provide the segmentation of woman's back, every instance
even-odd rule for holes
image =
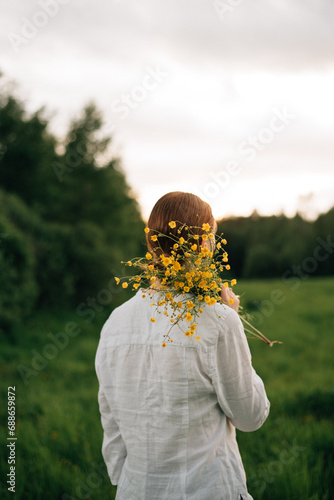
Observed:
[[[103,453],[112,483],[118,485],[117,500],[217,500],[251,498],[247,493],[245,476],[235,437],[235,426],[247,432],[261,427],[269,412],[269,405],[262,382],[251,366],[249,349],[238,314],[231,309],[220,304],[205,306],[197,324],[196,334],[202,338],[198,341],[184,335],[187,324],[174,325],[170,334],[173,339],[166,347],[162,347],[163,336],[171,326],[169,316],[156,312],[149,297],[142,298],[143,292],[139,290],[135,296],[113,312],[103,328],[96,359],[96,368],[100,384],[99,400],[104,430]],[[156,305],[160,294],[153,294],[153,300]],[[153,323],[149,320],[154,315],[157,320]]]

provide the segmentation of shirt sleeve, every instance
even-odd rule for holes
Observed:
[[[270,406],[265,390],[263,382],[252,367],[250,351],[241,321],[236,311],[230,310],[226,315],[219,334],[215,353],[213,354],[211,366],[212,370],[212,380],[217,396],[218,402],[224,413],[235,427],[240,430],[246,432],[254,431],[261,427],[268,415]]]
[[[101,422],[104,433],[103,437],[102,452],[103,457],[106,464],[111,483],[116,486],[119,480],[127,453],[126,447],[122,437],[117,423],[112,413],[103,387],[102,376],[103,366],[107,366],[102,357],[105,355],[100,345],[97,353],[95,365],[100,385],[98,395],[98,400],[101,417]]]

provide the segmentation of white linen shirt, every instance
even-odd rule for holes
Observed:
[[[251,365],[251,356],[240,318],[233,309],[218,303],[213,306],[203,306],[203,313],[198,316],[195,335],[202,338],[197,341],[184,335],[189,323],[185,321],[173,327],[170,333],[173,342],[162,348],[163,336],[171,327],[170,318],[158,312],[149,297],[142,298],[143,290],[139,290],[135,296],[113,311],[103,327],[96,357],[96,370],[99,382],[98,398],[104,434],[102,452],[112,484],[118,485],[116,500],[228,500],[253,499],[247,492],[245,474],[237,444],[235,428],[248,432],[257,430],[267,418],[270,406],[263,383]],[[161,295],[155,294],[154,303],[161,299]],[[154,315],[156,322],[149,321]]]

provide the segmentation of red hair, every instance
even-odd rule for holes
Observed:
[[[159,233],[169,235],[178,239],[182,236],[187,240],[189,236],[189,231],[195,234],[203,235],[202,224],[207,223],[213,228],[215,222],[210,205],[202,200],[194,194],[176,191],[168,193],[163,196],[157,201],[152,210],[147,224],[149,231],[146,235],[147,246],[150,251],[159,246],[160,247],[156,253],[161,254],[170,255],[171,251],[171,247],[173,243],[170,238],[160,236],[154,245],[150,237]],[[176,227],[172,228],[167,224],[172,221],[176,221]],[[195,226],[200,228],[195,230],[187,229],[191,226]],[[201,237],[198,242],[200,245],[202,241]]]

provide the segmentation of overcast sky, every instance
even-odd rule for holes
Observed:
[[[29,111],[45,105],[52,116],[51,129],[60,136],[66,132],[70,120],[78,115],[88,101],[95,101],[105,117],[105,132],[113,136],[114,151],[121,156],[126,177],[139,201],[145,219],[155,202],[165,191],[180,190],[194,192],[210,203],[217,218],[233,215],[248,215],[256,208],[261,214],[284,213],[292,216],[297,209],[312,217],[334,206],[334,2],[330,0],[146,0],[137,1],[116,0],[12,0],[1,4],[1,69],[6,77],[17,82],[19,95],[26,101]]]

